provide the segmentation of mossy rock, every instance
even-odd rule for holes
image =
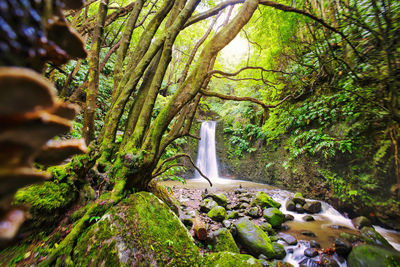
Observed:
[[[239,212],[237,211],[228,211],[227,216],[228,219],[236,219],[240,217]]]
[[[153,194],[169,206],[170,208],[175,214],[179,216],[179,212],[180,202],[174,197],[173,193],[168,190],[167,189],[164,185],[159,184],[157,180],[153,179],[150,183],[149,186]]]
[[[259,260],[249,255],[229,252],[218,252],[220,253],[216,253],[210,254],[205,257],[204,264],[203,266],[212,267],[235,267],[239,266],[254,267],[262,267],[262,265]]]
[[[306,202],[306,201],[301,193],[297,192],[291,200],[296,204],[300,204],[302,207]]]
[[[268,208],[263,211],[263,217],[275,228],[280,228],[285,219],[285,217],[283,213],[279,210],[276,208]]]
[[[220,206],[216,206],[207,213],[208,217],[209,217],[215,221],[220,222],[221,222],[227,218],[227,213],[224,207]]]
[[[227,198],[225,194],[221,193],[217,194],[209,194],[205,196],[205,199],[210,198],[217,202],[218,204],[219,205],[225,207],[227,206]]]
[[[193,238],[178,218],[166,204],[150,193],[144,192],[140,192],[130,196],[114,207],[82,235],[73,252],[73,257],[74,265],[79,266],[129,266],[133,265],[146,266],[154,265],[163,266],[198,266],[202,259],[199,250],[195,244]]]
[[[263,231],[256,225],[247,218],[244,217],[239,219],[235,224],[237,231],[237,238],[241,245],[251,254],[257,257],[262,254],[269,258],[269,259],[274,258],[275,254],[272,244],[267,234]]]
[[[213,233],[213,239],[212,237],[213,246],[213,250],[216,252],[228,251],[229,252],[238,253],[240,252],[238,248],[232,235],[229,230],[225,228],[221,228]]]
[[[274,207],[278,208],[282,205],[281,204],[275,201],[264,192],[260,191],[261,192],[257,192],[256,196],[252,202],[251,201],[251,206],[260,206],[261,208],[265,208]]]
[[[371,227],[363,227],[360,232],[361,236],[365,242],[369,244],[376,245],[384,247],[391,249],[393,249],[393,248],[387,240],[379,233],[373,228]]]
[[[354,247],[349,255],[348,260],[348,266],[357,267],[396,267],[400,266],[400,252],[376,246],[368,245],[363,244],[358,246]]]
[[[259,227],[265,232],[268,233],[269,237],[271,235],[275,235],[276,233],[272,227],[272,225],[270,223],[266,222],[262,223]]]
[[[279,259],[283,259],[286,255],[285,247],[281,244],[276,242],[273,242],[272,244],[275,254],[274,258]]]
[[[204,212],[208,212],[212,209],[218,206],[218,203],[212,199],[207,198],[207,199],[202,200],[201,204],[200,205],[200,211]]]

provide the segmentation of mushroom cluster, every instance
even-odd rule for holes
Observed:
[[[14,237],[27,216],[23,208],[11,206],[12,198],[17,190],[28,185],[40,182],[50,178],[48,173],[39,170],[34,167],[34,161],[44,166],[56,165],[75,154],[86,152],[86,146],[83,140],[70,140],[58,141],[50,140],[55,136],[68,133],[72,126],[70,122],[78,112],[78,108],[74,105],[65,103],[57,99],[52,84],[37,72],[42,70],[47,62],[57,65],[66,63],[68,59],[87,57],[84,44],[79,36],[67,23],[62,13],[62,8],[74,9],[81,8],[84,3],[80,0],[66,0],[62,2],[55,0],[6,0],[0,2],[0,241],[8,240]]]

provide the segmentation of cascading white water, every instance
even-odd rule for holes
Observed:
[[[216,143],[215,139],[216,121],[204,121],[201,125],[200,136],[201,140],[200,140],[198,148],[198,152],[196,164],[203,174],[209,178],[213,182],[219,181],[223,180],[219,176],[217,160],[216,153]],[[196,170],[195,178],[201,178],[200,174]]]

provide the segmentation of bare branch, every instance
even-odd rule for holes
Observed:
[[[162,175],[163,174],[167,171],[174,167],[185,167],[184,164],[178,163],[177,164],[173,164],[167,167],[163,170],[156,173],[152,174],[152,178],[155,178]]]
[[[268,70],[262,67],[256,66],[246,66],[233,73],[229,73],[218,70],[213,70],[208,73],[209,75],[213,75],[218,74],[225,76],[231,76],[229,77],[235,76],[241,73],[242,71],[251,69],[254,70],[259,70],[263,72],[282,73],[280,74],[291,75],[298,75],[295,73],[290,73],[282,71],[276,70]]]

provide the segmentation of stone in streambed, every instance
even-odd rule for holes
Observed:
[[[236,211],[229,211],[227,214],[227,218],[230,219],[236,219],[240,217],[239,213]]]
[[[310,243],[310,247],[313,248],[321,248],[321,245],[317,242],[315,240],[311,240]]]
[[[296,238],[289,234],[283,233],[279,233],[278,235],[280,239],[284,241],[289,245],[296,245],[298,242]]]
[[[316,220],[314,218],[314,217],[311,216],[311,215],[307,215],[303,217],[303,220],[308,222]]]
[[[253,218],[257,218],[261,217],[259,208],[257,207],[253,207],[249,209],[246,213],[246,215],[247,215]]]
[[[295,211],[296,209],[296,205],[292,200],[288,200],[286,203],[286,209],[289,211]]]
[[[221,228],[213,233],[211,238],[213,246],[213,250],[217,252],[227,251],[235,253],[239,253],[239,250],[236,244],[232,235],[229,230],[225,228]]]
[[[304,208],[305,212],[313,214],[321,212],[322,209],[321,202],[317,201],[310,201],[303,205],[303,210]]]
[[[278,208],[282,205],[281,204],[275,201],[264,192],[260,191],[261,192],[257,192],[256,196],[252,202],[251,201],[251,206],[259,206],[262,208],[268,208],[273,207]]]
[[[285,223],[286,221],[290,221],[294,220],[294,216],[290,214],[285,214]]]
[[[304,213],[304,209],[303,209],[302,205],[298,204],[296,204],[296,208],[295,209],[297,213]]]
[[[235,224],[237,231],[237,238],[241,245],[254,256],[258,256],[262,254],[266,256],[270,259],[274,257],[275,253],[271,242],[267,234],[263,231],[256,225],[247,218],[240,218]]]
[[[348,257],[348,266],[355,267],[390,267],[388,266],[395,267],[400,266],[400,252],[393,249],[389,249],[381,247],[370,245],[363,244],[353,248],[351,252]]]
[[[334,243],[335,247],[335,250],[338,255],[345,257],[347,257],[350,252],[351,252],[352,248],[352,244],[349,242],[345,240],[338,238],[336,238]]]
[[[268,208],[263,211],[263,217],[275,228],[280,228],[281,225],[284,221],[284,217],[283,213],[276,208]]]
[[[363,227],[360,232],[361,236],[366,243],[380,246],[385,247],[390,249],[394,249],[393,248],[387,240],[373,228],[371,227]]]
[[[284,247],[283,245],[276,242],[273,242],[272,244],[275,254],[274,258],[277,259],[282,259],[286,256],[286,252]]]
[[[365,226],[369,227],[373,225],[372,224],[371,222],[367,217],[363,216],[358,216],[360,217],[357,217],[353,219],[352,220],[353,225],[358,229],[360,229],[364,227]]]
[[[316,237],[316,235],[311,231],[304,230],[306,231],[301,231],[301,234],[307,236],[312,237]]]
[[[204,212],[208,212],[215,207],[219,206],[218,205],[218,203],[212,199],[204,199],[201,203],[200,207],[200,211]]]
[[[268,233],[269,236],[274,235],[276,234],[270,223],[265,222],[263,223],[259,226],[261,230],[262,229],[264,232]]]
[[[205,196],[205,199],[210,198],[217,202],[218,204],[219,205],[225,207],[227,206],[227,198],[225,194],[221,193],[219,194],[209,194]]]
[[[202,266],[217,267],[235,267],[239,266],[258,267],[263,267],[259,260],[249,255],[229,252],[220,252],[218,253],[213,253],[206,256],[205,258]],[[189,266],[191,265],[186,265]]]
[[[296,193],[292,199],[292,201],[296,204],[300,204],[302,207],[306,202],[306,201],[302,195],[302,194],[298,192],[299,193]]]
[[[318,255],[318,251],[314,248],[308,248],[304,250],[304,255],[311,258],[316,256]]]
[[[215,221],[220,222],[221,222],[227,218],[227,214],[225,208],[221,206],[217,206],[212,209],[207,213],[208,217],[209,217]]]

